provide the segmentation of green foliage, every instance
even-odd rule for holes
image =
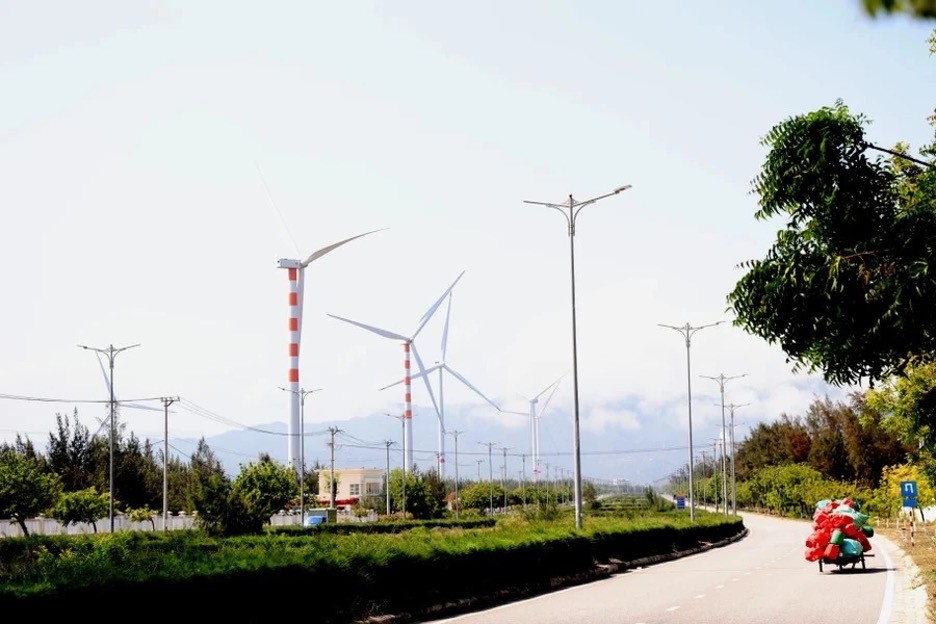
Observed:
[[[504,491],[501,485],[497,483],[485,482],[478,481],[460,488],[459,495],[462,509],[472,509],[483,512],[491,507],[492,503],[495,508],[502,503]],[[528,489],[529,502],[536,502],[538,498],[536,489]]]
[[[901,371],[917,357],[929,362],[936,359],[936,316],[928,312],[936,307],[936,285],[928,266],[936,251],[936,167],[908,167],[900,157],[891,162],[866,156],[870,146],[863,132],[869,121],[838,102],[833,106],[789,118],[773,127],[762,142],[771,149],[752,185],[760,198],[756,219],[786,218],[786,224],[763,259],[742,263],[747,270],[728,296],[729,308],[735,313],[735,325],[782,348],[795,371],[821,372],[828,383],[847,384],[879,381]]]
[[[930,479],[936,480],[936,459],[933,454],[936,447],[936,365],[928,364],[909,368],[904,376],[894,376],[878,387],[867,392],[866,399],[870,409],[867,418],[879,421],[882,427],[900,438],[911,450],[915,459]]]
[[[876,17],[881,14],[906,14],[916,18],[924,19],[927,18],[936,18],[936,0],[862,0],[863,7],[867,14],[873,17]]]
[[[444,486],[433,471],[425,474],[415,469],[407,472],[405,478],[402,469],[395,469],[390,472],[389,481],[389,488],[391,496],[391,508],[395,511],[402,511],[404,507],[407,514],[418,519],[438,518],[442,513],[443,507]]]
[[[262,519],[263,523],[267,522],[272,515],[286,506],[287,502],[298,496],[297,474],[289,467],[268,459],[241,465],[240,471],[233,484],[233,495],[242,498],[251,516]]]
[[[42,536],[38,539],[0,539],[0,606],[45,608],[116,595],[140,605],[172,596],[174,600],[200,599],[211,602],[222,601],[241,589],[261,595],[290,594],[312,587],[329,599],[316,604],[316,621],[336,623],[362,620],[380,613],[417,613],[428,606],[491,593],[517,586],[547,589],[557,577],[592,574],[595,562],[648,554],[665,554],[738,534],[741,519],[699,518],[693,525],[683,516],[650,515],[631,522],[621,518],[590,518],[582,530],[571,529],[568,519],[558,523],[498,523],[496,527],[413,529],[402,540],[399,535],[269,534],[216,539],[199,531],[161,533],[123,532],[101,536]],[[416,583],[420,592],[399,591],[402,570],[408,583]]]
[[[55,505],[62,491],[61,479],[54,473],[50,472],[42,462],[31,456],[9,448],[0,449],[0,517],[10,518],[18,523],[24,535],[28,535],[26,520],[45,512]]]
[[[97,533],[97,520],[108,516],[110,509],[110,498],[109,493],[100,493],[93,486],[82,490],[66,492],[60,497],[57,503],[51,510],[50,515],[65,526],[81,523],[91,523],[94,533]]]
[[[147,506],[138,508],[131,508],[126,510],[126,515],[131,522],[149,522],[151,526],[152,530],[156,530],[155,521],[156,512]]]

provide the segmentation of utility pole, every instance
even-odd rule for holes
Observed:
[[[115,494],[114,473],[114,450],[116,430],[115,415],[116,410],[114,388],[114,360],[117,354],[134,347],[140,346],[140,344],[135,344],[123,347],[116,348],[111,344],[107,349],[77,345],[82,349],[94,351],[108,355],[110,375],[108,379],[108,383],[110,394],[110,420],[109,451],[109,516],[110,532],[114,533],[114,498]]]
[[[750,405],[749,403],[741,404],[736,404],[732,403],[727,406],[730,412],[730,434],[731,456],[731,471],[732,493],[732,512],[735,516],[737,514],[736,507],[736,490],[735,469],[735,465],[734,418],[734,412],[736,408]]]
[[[454,504],[455,510],[455,516],[457,520],[459,517],[460,502],[459,497],[459,477],[458,454],[458,437],[463,431],[454,430],[447,433],[453,436],[454,440],[455,473],[455,486],[454,490],[455,496]]]
[[[331,439],[329,444],[330,448],[330,481],[329,485],[330,503],[330,508],[335,510],[335,492],[336,488],[335,469],[334,455],[335,447],[334,438],[336,434],[342,431],[336,427],[329,427],[329,429]]]
[[[724,321],[717,321],[717,322],[699,326],[691,326],[688,322],[683,326],[680,327],[662,324],[658,324],[659,326],[669,328],[679,332],[684,336],[686,348],[687,376],[688,433],[689,449],[689,486],[688,490],[690,501],[690,521],[694,523],[695,496],[693,490],[694,483],[693,464],[693,458],[694,452],[693,443],[691,389],[691,369],[690,358],[691,338],[694,334],[702,329],[715,326],[724,323]]]
[[[728,435],[726,427],[725,412],[725,396],[724,392],[725,382],[732,379],[736,379],[745,376],[745,374],[727,377],[722,374],[716,377],[702,375],[702,377],[716,381],[719,385],[721,400],[722,436],[723,440],[726,440]],[[727,482],[727,475],[728,473],[725,455],[723,451],[722,461],[723,483],[723,488],[727,496],[728,489]],[[725,509],[725,514],[728,515],[727,503]]]
[[[507,451],[513,447],[502,446],[503,456],[503,474],[502,485],[504,492],[503,497],[504,505],[503,510],[506,515],[508,505],[507,494],[507,476],[508,472],[507,465]]]
[[[179,397],[161,397],[164,407],[164,439],[163,484],[163,530],[168,531],[168,407],[173,403],[179,400]]]
[[[401,420],[403,435],[403,454],[401,482],[401,509],[402,519],[406,521],[406,479],[408,472],[406,465],[407,461],[406,430],[406,414],[396,415],[385,413],[387,416]],[[388,491],[389,489],[389,472],[388,474]]]
[[[394,443],[390,440],[384,440],[384,444],[386,445],[386,474],[385,479],[386,501],[386,513],[389,518],[391,512],[391,503],[389,483],[390,467],[390,446]]]
[[[522,503],[524,510],[526,507],[525,481],[525,454],[521,454],[522,466],[520,473],[520,483],[522,498]]]
[[[492,453],[492,449],[496,444],[495,442],[491,442],[483,443],[479,442],[482,446],[487,446],[489,454],[489,460],[488,458],[489,468],[490,490],[490,512],[492,516],[494,515],[493,498],[493,474]]]
[[[482,464],[484,460],[482,459],[476,459],[477,469],[477,479],[478,483],[481,483],[481,464]]]

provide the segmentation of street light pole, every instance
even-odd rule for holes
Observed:
[[[95,351],[107,355],[109,362],[109,367],[110,373],[108,381],[110,393],[110,411],[109,460],[109,516],[110,532],[114,533],[114,497],[115,493],[114,472],[115,417],[114,370],[114,360],[117,354],[128,349],[140,346],[140,344],[135,344],[123,347],[116,348],[111,344],[107,349],[77,345],[82,349]]]
[[[459,478],[458,455],[458,437],[463,431],[454,430],[447,433],[453,436],[454,440],[455,471],[455,498],[454,502],[455,510],[455,518],[459,519],[459,510],[460,506],[459,497]]]
[[[698,331],[702,329],[715,326],[725,322],[719,321],[714,323],[693,327],[688,323],[680,327],[663,324],[658,324],[659,326],[669,328],[679,332],[685,336],[687,367],[687,387],[689,458],[689,485],[690,511],[690,520],[694,521],[695,498],[693,490],[694,486],[693,463],[693,442],[692,419],[691,396],[691,371],[690,358],[691,336]]]
[[[579,400],[577,366],[577,340],[575,290],[575,270],[574,249],[575,221],[581,209],[588,205],[631,188],[629,184],[620,187],[609,193],[583,201],[576,201],[571,193],[567,202],[562,204],[524,200],[524,203],[546,206],[555,209],[565,217],[567,224],[570,243],[571,306],[572,312],[573,385],[574,407],[573,432],[575,519],[575,525],[578,530],[582,528],[581,456],[580,447]]]
[[[737,514],[736,507],[736,492],[735,469],[735,465],[734,420],[734,412],[736,408],[750,405],[749,403],[741,404],[736,404],[732,403],[727,406],[730,412],[730,430],[729,434],[731,449],[731,469],[732,491],[732,512],[735,516]]]
[[[716,377],[702,375],[702,377],[716,381],[719,385],[720,389],[721,402],[722,434],[722,439],[727,439],[726,423],[725,418],[725,398],[724,389],[726,381],[739,378],[745,376],[746,374],[727,377],[722,373]],[[727,460],[723,452],[722,461],[723,483],[723,490],[726,494],[725,511],[726,516],[728,515],[727,494],[728,488],[727,473],[728,475]]]
[[[492,516],[494,515],[493,498],[493,475],[492,452],[493,446],[497,443],[493,442],[482,443],[478,443],[482,445],[487,446],[489,453],[489,461],[488,459],[489,467],[490,493],[490,512]]]
[[[307,395],[323,389],[306,390],[300,387],[297,391],[290,388],[279,387],[280,390],[291,392],[297,395],[300,401],[300,420],[299,425],[300,447],[299,474],[300,496],[300,527],[305,527],[305,522],[304,490],[305,468],[304,437],[304,402]]]

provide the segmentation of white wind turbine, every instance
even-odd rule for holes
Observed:
[[[410,351],[412,353],[420,373],[423,377],[432,403],[438,414],[438,407],[430,384],[425,375],[425,368],[413,341],[464,274],[463,270],[455,280],[421,318],[416,330],[409,337],[383,329],[331,314],[327,316],[353,324],[383,337],[401,341],[404,349],[404,412],[403,416],[404,436],[404,473],[411,471],[414,467],[413,451],[411,389],[410,360]]]
[[[445,455],[445,434],[443,373],[447,372],[473,391],[498,410],[502,411],[500,407],[469,382],[466,378],[446,364],[447,344],[447,339],[450,320],[452,293],[448,294],[448,302],[441,344],[441,358],[435,365],[412,376],[413,378],[424,377],[428,381],[428,376],[432,373],[438,371],[438,382],[439,400],[436,408],[439,424],[438,452],[437,467],[439,476],[444,479]],[[383,390],[401,384],[404,380],[400,380],[379,389]]]
[[[529,417],[530,415],[531,433],[532,459],[534,480],[538,480],[540,459],[540,443],[539,428],[540,420],[557,388],[561,377],[532,398],[527,399],[530,404]],[[550,393],[544,402],[542,407],[538,413],[536,407],[540,397],[551,389]]]
[[[162,407],[155,407],[133,402],[127,402],[121,401],[115,397],[115,411],[118,405],[146,411],[155,411],[161,413],[164,411]],[[111,381],[101,356],[99,352],[95,352],[103,376],[108,395],[111,393]],[[99,423],[98,434],[105,426],[110,426],[107,419],[98,419]]]
[[[289,327],[290,338],[289,351],[290,366],[288,373],[290,396],[290,418],[288,426],[288,465],[299,471],[300,441],[298,435],[300,431],[300,395],[299,360],[304,292],[304,271],[310,263],[344,244],[368,234],[384,230],[382,229],[363,233],[332,244],[315,251],[304,260],[282,259],[278,260],[278,267],[288,269],[289,289],[289,306],[290,310]]]

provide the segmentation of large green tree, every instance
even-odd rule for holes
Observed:
[[[900,373],[916,361],[936,361],[936,256],[936,167],[931,166],[936,152],[932,145],[920,151],[923,159],[907,156],[905,146],[898,145],[887,159],[864,135],[868,120],[840,103],[788,119],[774,126],[762,142],[770,149],[753,185],[760,199],[756,219],[782,218],[786,221],[764,258],[741,264],[747,270],[728,296],[729,308],[735,313],[735,325],[782,348],[794,369],[820,373],[832,384],[874,383]]]
[[[29,535],[26,520],[45,512],[55,505],[62,491],[61,479],[49,470],[44,462],[31,455],[17,451],[14,447],[0,448],[0,517],[10,518],[18,523],[25,536]]]
[[[65,492],[51,510],[50,515],[67,527],[69,524],[91,523],[94,533],[97,533],[97,520],[108,516],[110,507],[109,493],[99,493],[94,487],[82,490]]]

